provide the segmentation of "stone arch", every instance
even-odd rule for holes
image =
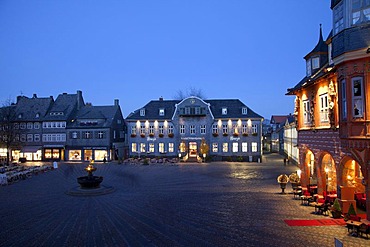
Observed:
[[[364,176],[362,172],[360,164],[354,159],[348,156],[345,156],[341,159],[340,166],[338,177],[338,182],[340,186],[347,187],[354,186],[355,188],[355,192],[362,193],[366,192],[365,191],[365,187],[362,182]]]
[[[306,149],[302,158],[303,158],[303,165],[301,165],[301,171],[302,169],[301,178],[302,185],[308,185],[314,183],[315,177],[316,168],[315,165],[315,156],[313,151],[309,149]]]
[[[320,153],[320,154],[318,170],[317,175],[318,173],[318,193],[321,194],[333,193],[337,191],[337,171],[335,161],[333,157],[329,152],[324,151]]]

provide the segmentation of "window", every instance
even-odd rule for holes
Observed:
[[[78,137],[78,136],[77,132],[72,132],[72,139],[77,139]]]
[[[140,116],[145,116],[145,109],[141,109],[140,112]]]
[[[35,122],[34,125],[34,129],[40,129],[40,123],[39,122]]]
[[[222,115],[227,115],[227,108],[223,107],[225,108],[222,108]]]
[[[311,59],[310,58],[306,60],[306,74],[307,76],[311,76]]]
[[[246,107],[243,107],[242,109],[242,113],[243,115],[247,115],[248,111]]]
[[[35,142],[39,142],[40,140],[40,134],[35,134],[34,136],[34,140]]]
[[[103,131],[99,131],[98,134],[98,139],[103,139],[104,137],[104,132]]]
[[[315,57],[313,58],[312,59],[312,69],[318,69],[320,66],[320,61],[319,57]]]
[[[170,125],[168,127],[168,132],[169,134],[173,134],[173,127],[174,126]]]
[[[303,112],[304,122],[305,124],[309,124],[310,122],[310,105],[309,100],[305,100],[304,102],[303,100]]]
[[[196,130],[195,125],[190,125],[190,134],[195,134],[196,132]]]
[[[136,126],[131,126],[131,134],[136,134]]]
[[[168,143],[168,152],[170,152],[170,153],[174,152],[174,143]]]
[[[351,24],[354,25],[362,23],[368,21],[370,21],[370,1],[368,0],[352,0],[352,20]]]
[[[159,125],[159,134],[164,134],[164,126],[163,125]]]
[[[212,127],[212,133],[217,134],[218,132],[218,128],[217,124],[213,124]]]
[[[228,126],[226,124],[222,125],[223,127],[223,133],[226,134],[228,133]]]
[[[36,113],[35,118],[39,118],[40,116],[40,114],[38,113]]]
[[[247,142],[243,142],[242,145],[242,152],[247,152],[248,150],[248,143]]]
[[[233,142],[232,152],[235,152],[233,153],[238,152],[238,143],[237,142]]]
[[[154,143],[149,143],[149,153],[151,153],[155,152],[155,150]]]
[[[33,127],[33,123],[29,122],[27,124],[27,129],[32,129]]]
[[[223,152],[228,152],[228,143],[223,143],[223,150],[222,148]]]
[[[145,153],[146,151],[146,147],[145,143],[140,143],[140,151],[141,153]]]
[[[140,127],[140,134],[145,134],[145,125],[142,124]]]
[[[212,143],[212,152],[217,153],[218,151],[218,143]]]
[[[33,135],[31,134],[27,134],[27,142],[33,142]]]
[[[344,80],[342,80],[341,83],[342,103],[342,119],[346,119],[347,117],[347,107],[346,90],[346,81]]]
[[[180,125],[180,134],[185,134],[185,125]]]
[[[329,121],[328,112],[329,109],[328,104],[328,94],[326,93],[321,95],[320,96],[320,121],[323,122],[327,122]]]
[[[137,143],[132,143],[131,146],[131,151],[132,153],[137,152]]]
[[[26,140],[26,135],[25,134],[21,134],[20,139],[21,142],[25,142]]]
[[[91,131],[86,131],[84,134],[85,139],[91,139],[92,138],[92,134]]]
[[[161,153],[165,153],[164,147],[164,143],[160,142],[162,143],[159,143],[159,152]]]
[[[258,129],[257,124],[253,124],[252,127],[252,132],[253,134],[257,134],[258,133]]]
[[[242,132],[243,134],[247,134],[248,132],[248,128],[247,124],[243,124],[242,127]]]
[[[26,123],[20,123],[20,129],[26,129]]]
[[[334,31],[334,34],[336,34],[340,32],[340,31],[344,29],[344,23],[343,6],[343,2],[339,4],[333,9]]]
[[[252,142],[252,148],[251,146],[252,151],[251,149],[252,152],[257,152],[258,150],[257,142]]]
[[[19,129],[19,124],[18,123],[14,123],[14,129],[17,130]]]
[[[186,144],[183,142],[181,142],[180,145],[180,152],[185,152],[186,150]]]
[[[160,109],[159,110],[159,116],[164,116],[165,114],[165,110],[166,109],[162,108]]]
[[[149,127],[149,134],[154,134],[154,127],[155,126],[151,125]]]
[[[206,125],[201,125],[200,128],[200,134],[206,134]]]
[[[353,108],[353,116],[356,117],[362,117],[363,115],[363,88],[362,84],[363,84],[362,78],[358,77],[352,79],[352,84]]]

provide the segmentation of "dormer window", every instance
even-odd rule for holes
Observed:
[[[313,58],[312,59],[312,69],[318,69],[320,66],[320,61],[319,57],[315,57]]]
[[[243,107],[242,109],[242,113],[243,115],[247,115],[248,111],[246,107]]]
[[[21,119],[22,118],[22,114],[19,114],[18,117],[18,119]]]
[[[159,108],[159,116],[164,116],[165,115],[165,111],[162,107],[160,110]]]
[[[140,116],[145,116],[145,109],[141,109],[140,112]]]
[[[311,59],[307,59],[306,64],[306,74],[307,76],[311,76]]]
[[[228,108],[224,107],[222,109],[222,115],[227,115],[227,109]]]
[[[35,118],[39,118],[40,116],[40,114],[38,113],[36,113]]]

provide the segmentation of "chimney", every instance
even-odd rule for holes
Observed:
[[[82,91],[78,90],[77,91],[77,108],[78,110],[81,109],[81,108],[83,105]]]
[[[159,101],[163,101],[163,97],[162,95],[159,99]]]
[[[35,92],[33,95],[33,98],[37,98],[37,94]]]
[[[117,106],[119,105],[119,99],[114,99],[114,105]]]

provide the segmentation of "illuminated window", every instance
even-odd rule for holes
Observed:
[[[155,151],[154,143],[149,143],[149,152],[152,153]]]
[[[174,152],[174,143],[168,143],[168,152],[170,152],[170,153]]]
[[[252,142],[251,150],[252,149],[251,151],[253,152],[257,152],[258,150],[257,142]]]
[[[328,113],[329,109],[328,100],[328,94],[326,93],[321,95],[320,96],[320,118],[321,122],[328,122],[329,120]]]
[[[159,152],[161,153],[165,153],[164,147],[164,143],[159,143]]]
[[[248,152],[248,143],[247,142],[243,142],[242,145],[242,152]]]
[[[212,143],[212,152],[216,152],[214,153],[218,152],[218,143]]]
[[[233,152],[238,152],[238,143],[237,142],[233,142],[232,151]]]
[[[137,143],[132,143],[131,146],[131,152],[137,152]]]
[[[145,153],[146,151],[146,144],[144,143],[140,143],[140,151],[141,153]]]
[[[223,152],[228,152],[228,143],[223,143],[223,150],[222,148]]]
[[[184,142],[181,142],[180,145],[180,152],[185,152],[186,150],[186,146]]]

